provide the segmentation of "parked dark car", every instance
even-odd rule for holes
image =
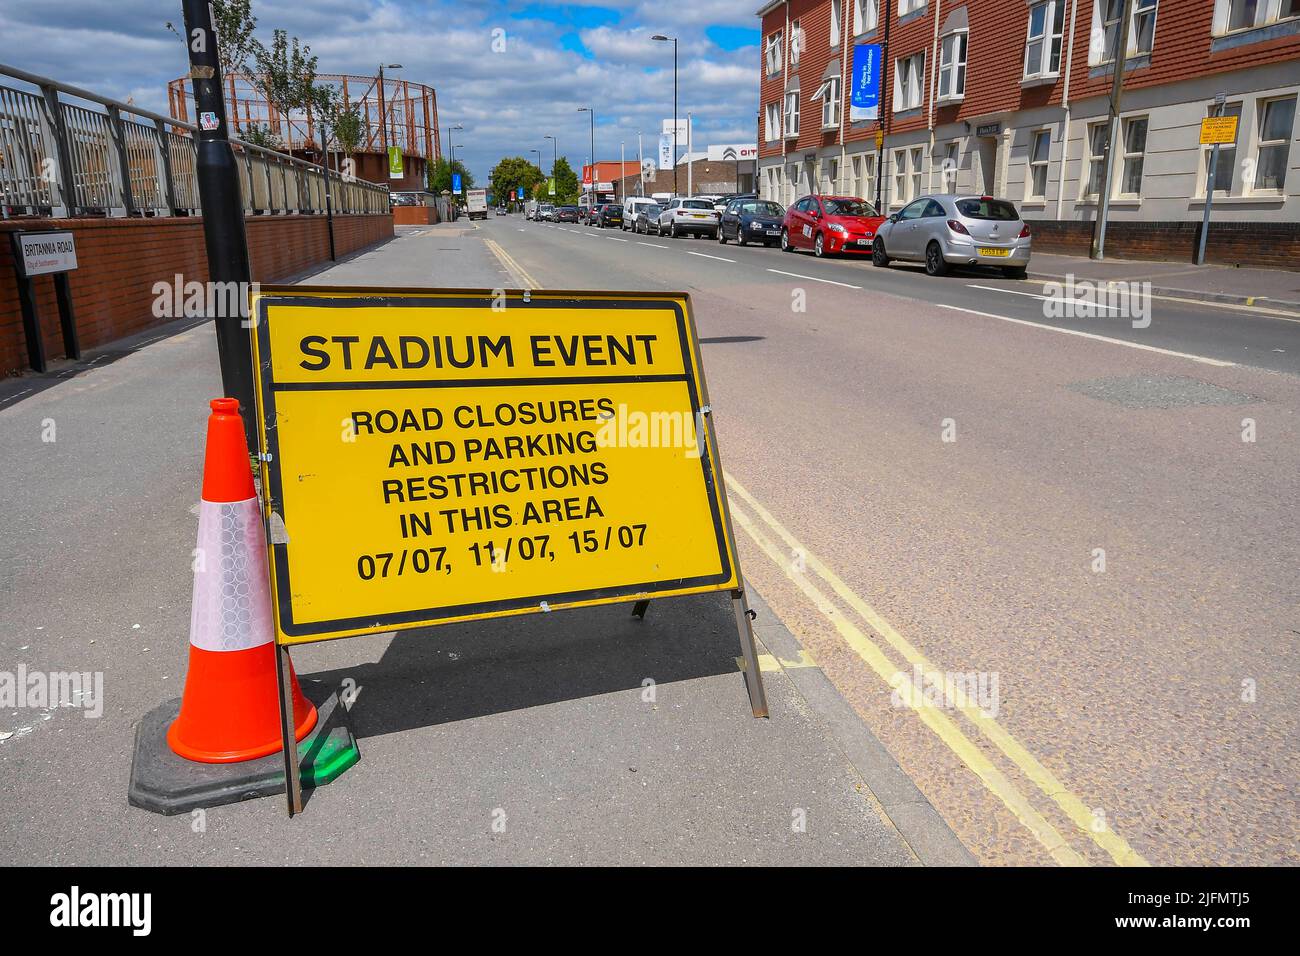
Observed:
[[[621,229],[623,222],[623,208],[620,204],[612,204],[601,205],[596,224],[599,227],[617,227]]]
[[[560,206],[555,208],[554,217],[554,221],[559,222],[565,222],[578,223],[578,206]]]
[[[581,205],[578,206],[579,224],[597,225],[601,204]]]
[[[722,213],[718,237],[720,244],[734,239],[741,246],[754,242],[770,246],[778,244],[785,211],[781,204],[751,196],[733,199]]]
[[[662,209],[661,205],[653,204],[642,204],[638,206],[636,216],[633,222],[633,233],[642,233],[649,235],[652,230],[658,230],[658,219]]]

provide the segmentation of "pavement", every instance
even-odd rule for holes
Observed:
[[[1209,264],[1200,267],[1187,262],[1159,262],[1107,258],[1099,262],[1083,257],[1035,252],[1031,261],[1030,272],[1033,277],[1063,281],[1068,276],[1091,282],[1150,282],[1153,295],[1237,304],[1255,308],[1283,311],[1300,316],[1300,271]]]
[[[179,695],[185,678],[193,548],[207,400],[220,393],[214,334],[207,325],[181,321],[0,389],[0,480],[8,490],[0,528],[0,671],[103,673],[103,713],[89,718],[74,708],[37,706],[0,710],[0,863],[83,864],[676,864],[969,865],[974,857],[755,588],[751,590],[771,718],[755,720],[748,709],[730,600],[719,594],[653,602],[642,623],[620,605],[295,647],[294,662],[309,697],[346,687],[356,693],[348,715],[360,742],[362,761],[331,785],[310,794],[304,813],[290,821],[280,797],[210,809],[198,816],[161,817],[126,805],[126,788],[135,720],[161,702]],[[336,284],[501,286],[510,273],[474,228],[456,225],[400,229],[398,238],[303,280]]]

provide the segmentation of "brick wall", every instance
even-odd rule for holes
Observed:
[[[1300,258],[1300,223],[1212,222],[1207,240],[1206,261],[1217,264],[1294,269]],[[1201,226],[1200,222],[1120,222],[1112,220],[1106,229],[1106,253],[1108,257],[1123,259],[1193,261]],[[1034,251],[1087,256],[1091,244],[1092,222],[1034,220],[1032,224]]]
[[[89,349],[168,321],[153,315],[153,285],[161,280],[171,283],[178,272],[185,282],[208,280],[201,217],[13,221],[0,222],[0,373],[12,374],[28,367],[9,233],[16,230],[63,229],[75,232],[79,269],[69,275],[81,347]],[[263,282],[281,281],[328,259],[328,231],[324,216],[258,216],[245,219],[253,280]],[[393,236],[392,215],[342,215],[334,217],[336,253],[342,256]],[[52,277],[33,279],[47,356],[52,359],[64,356]]]

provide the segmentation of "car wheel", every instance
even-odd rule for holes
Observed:
[[[941,248],[937,242],[932,241],[926,248],[925,267],[927,274],[931,276],[940,276],[945,274],[948,268],[947,263],[943,256]]]
[[[1002,272],[1003,276],[1010,279],[1025,279],[1027,274],[1027,267],[1015,266],[1010,267],[1003,267]]]
[[[670,237],[675,239],[678,238],[678,232],[676,223],[674,222],[670,224],[670,229],[669,233]]]
[[[783,251],[788,252],[795,252],[794,247],[791,245],[788,230],[783,228],[780,235],[780,246]]]
[[[890,260],[886,253],[884,243],[881,238],[876,238],[873,245],[872,256],[873,265],[877,267],[888,267]]]
[[[743,227],[738,227],[737,232],[736,241],[738,245],[743,247],[748,243],[744,234]]]
[[[814,247],[814,253],[816,257],[823,258],[826,254],[824,246],[824,234],[818,233],[815,238]]]
[[[723,228],[719,227],[717,234],[717,239],[720,244],[725,245],[727,239],[725,235],[725,231]]]

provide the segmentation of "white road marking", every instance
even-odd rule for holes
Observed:
[[[655,248],[664,249],[670,248],[669,247],[662,245],[641,241],[637,241],[637,245],[638,244]]]
[[[838,281],[786,272],[774,269],[768,269],[765,271],[791,277],[837,285],[848,288],[857,290],[861,290],[862,287]]]
[[[1003,321],[1108,343],[1170,356],[1184,358],[1200,363],[1220,367],[1235,367],[1237,363],[1210,358],[1133,342],[1111,337],[1020,319],[939,303],[934,304],[940,308],[996,319]]]
[[[603,238],[605,238],[611,241],[625,242],[629,242],[631,240],[615,237],[608,236]]]
[[[974,284],[967,284],[968,288],[1005,293],[1029,297],[1044,301],[1053,301],[1055,297],[1041,294]],[[1061,299],[1061,303],[1115,311],[1122,311],[1121,307],[1091,302],[1084,299]]]
[[[687,251],[687,254],[735,264],[736,260],[729,259],[717,256],[690,251]]]

